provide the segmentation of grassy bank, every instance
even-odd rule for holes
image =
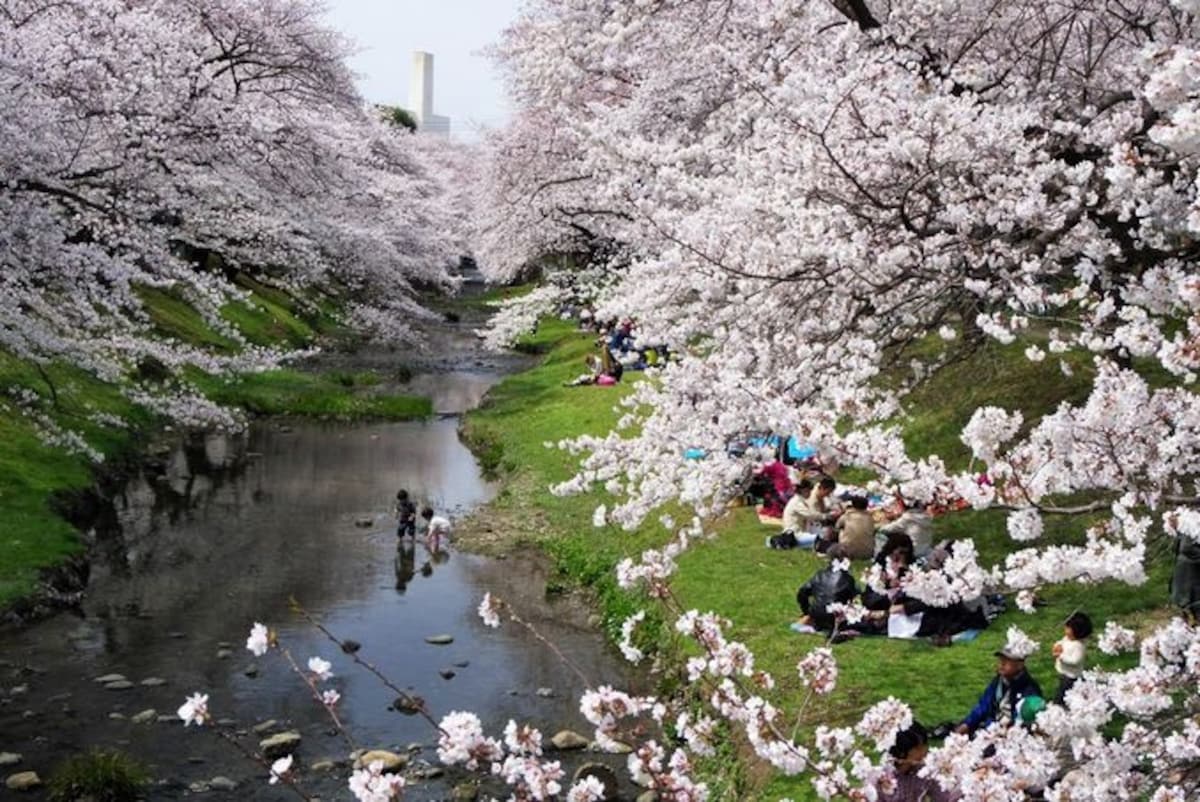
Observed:
[[[54,364],[39,368],[0,352],[0,610],[34,591],[39,571],[82,550],[75,529],[53,509],[56,496],[91,485],[95,465],[89,456],[65,442],[63,432],[76,432],[109,461],[134,452],[158,422],[147,412],[128,401],[117,386],[100,381],[70,366]],[[256,414],[312,415],[342,419],[368,418],[413,419],[433,414],[429,399],[377,394],[373,388],[382,378],[372,373],[310,373],[290,368],[230,378],[189,371],[188,378],[212,400]],[[247,301],[227,304],[221,316],[253,345],[298,348],[342,334],[327,299],[299,298],[254,279],[242,276],[237,282],[249,293]],[[152,322],[163,336],[222,353],[232,353],[239,347],[232,339],[212,327],[180,297],[164,291],[145,289],[141,294]],[[14,396],[23,396],[21,408],[36,410],[36,419],[18,409]]]
[[[572,476],[577,458],[543,444],[586,433],[603,434],[616,421],[615,403],[629,388],[565,387],[561,384],[577,375],[592,342],[561,321],[546,321],[523,345],[544,355],[539,365],[498,384],[483,407],[467,416],[466,435],[485,464],[506,477],[502,494],[469,529],[471,537],[486,548],[504,549],[511,539],[540,545],[554,557],[560,573],[557,583],[585,585],[595,593],[609,633],[616,634],[625,615],[644,602],[617,588],[612,570],[619,560],[665,541],[667,534],[655,523],[634,532],[592,527],[592,509],[611,500],[596,492],[564,498],[552,496],[546,487]],[[1061,621],[1077,607],[1089,613],[1100,629],[1109,618],[1133,624],[1157,613],[1165,606],[1169,558],[1161,553],[1153,561],[1150,582],[1140,589],[1114,585],[1056,587],[1045,594],[1046,607],[1033,617],[1010,610],[973,642],[940,649],[923,642],[871,638],[834,646],[840,668],[839,689],[832,699],[807,706],[802,729],[822,723],[848,725],[869,705],[890,695],[910,701],[921,721],[930,724],[963,717],[993,673],[993,651],[1003,642],[1006,628],[1016,623],[1043,645],[1028,666],[1049,695],[1056,686],[1050,647],[1061,635]],[[738,509],[717,524],[718,537],[695,546],[681,558],[674,588],[684,606],[714,611],[734,622],[729,636],[745,642],[778,683],[777,703],[786,716],[799,708],[803,693],[795,673],[796,660],[822,641],[788,630],[797,615],[795,589],[823,564],[812,553],[768,551],[762,541],[772,530],[760,524],[751,509]],[[988,346],[923,388],[915,399],[921,412],[905,423],[907,437],[927,451],[946,450],[965,462],[966,454],[956,436],[972,409],[984,400],[1023,410],[1028,422],[1053,409],[1061,400],[1078,398],[1087,375],[1065,380],[1057,363],[1030,363],[1015,347]],[[738,770],[728,756],[710,768],[710,780],[726,799],[815,799],[807,780]],[[935,519],[941,537],[974,537],[986,563],[1000,561],[1011,547],[1002,513],[969,511]],[[1047,519],[1048,537],[1079,542],[1085,522],[1074,518]],[[1101,655],[1093,645],[1089,658],[1094,665],[1113,667],[1124,663]],[[677,645],[660,629],[658,645],[666,650],[669,664]],[[490,531],[479,531],[484,518]]]

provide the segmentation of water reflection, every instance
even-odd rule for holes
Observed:
[[[291,595],[341,637],[363,643],[363,654],[397,682],[414,688],[439,714],[458,709],[475,709],[494,732],[511,717],[550,729],[586,729],[574,701],[583,687],[554,656],[519,629],[485,630],[474,611],[485,590],[505,597],[599,683],[624,684],[623,670],[594,633],[544,599],[545,580],[527,560],[496,562],[442,548],[434,551],[418,536],[397,541],[392,506],[398,487],[450,517],[489,499],[492,490],[457,437],[457,421],[351,426],[322,423],[259,426],[243,438],[195,437],[155,457],[93,522],[98,542],[82,621],[61,615],[0,642],[0,657],[17,665],[36,664],[43,673],[30,678],[26,703],[39,716],[25,719],[18,708],[0,706],[4,748],[23,753],[29,766],[46,771],[66,753],[95,746],[120,746],[152,764],[158,775],[189,782],[228,772],[247,782],[238,799],[278,799],[214,738],[164,739],[155,727],[134,727],[122,718],[150,708],[170,713],[190,691],[210,693],[213,707],[245,727],[265,718],[285,720],[304,734],[304,760],[343,755],[345,746],[327,735],[328,723],[288,670],[267,658],[257,661],[240,646],[253,621],[271,622],[299,659],[320,654],[331,660],[344,701],[344,719],[363,744],[393,746],[432,740],[426,723],[388,711],[393,694],[348,664],[346,656],[288,611]],[[135,683],[146,677],[166,678],[167,686],[98,692],[91,678],[110,672],[123,673]],[[46,698],[71,693],[69,715]],[[150,799],[177,799],[170,787],[154,788]],[[427,637],[444,633],[454,637],[450,645],[430,645]],[[555,690],[549,699],[534,693],[544,686]]]

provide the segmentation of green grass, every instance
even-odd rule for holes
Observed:
[[[615,403],[630,388],[562,387],[579,372],[592,340],[559,320],[546,320],[523,346],[546,356],[538,366],[500,382],[481,409],[467,415],[466,435],[488,467],[505,475],[505,487],[486,515],[544,548],[553,558],[561,575],[551,582],[575,582],[595,592],[609,634],[616,635],[623,617],[646,602],[617,588],[613,568],[620,559],[665,542],[666,534],[656,523],[628,533],[611,526],[597,531],[590,522],[594,507],[612,500],[598,492],[568,497],[554,497],[545,488],[574,474],[578,458],[542,444],[585,433],[602,434],[616,421]],[[1100,630],[1109,618],[1133,624],[1165,605],[1170,559],[1160,543],[1145,587],[1066,585],[1045,591],[1046,607],[1032,617],[1013,610],[1003,615],[974,642],[940,649],[928,643],[871,638],[834,646],[840,668],[839,688],[832,698],[807,706],[802,731],[821,723],[848,725],[869,705],[890,695],[911,702],[919,720],[931,724],[964,716],[994,671],[993,651],[1003,642],[1008,626],[1018,625],[1043,645],[1028,665],[1048,695],[1057,687],[1049,648],[1061,635],[1061,620],[1078,607],[1089,613]],[[774,699],[786,716],[794,715],[804,695],[795,672],[796,661],[822,640],[793,633],[787,628],[797,617],[794,590],[824,563],[810,553],[768,551],[763,538],[774,531],[760,524],[751,509],[738,509],[717,524],[718,537],[695,545],[681,557],[673,589],[684,607],[715,611],[734,622],[727,635],[746,643],[757,656],[757,666],[772,673],[779,684]],[[965,465],[970,457],[957,435],[975,407],[985,403],[1023,410],[1027,427],[1064,400],[1077,401],[1086,393],[1089,365],[1073,363],[1074,378],[1062,376],[1057,360],[1029,363],[1018,348],[986,345],[969,360],[950,366],[908,398],[909,417],[901,420],[907,442],[918,453],[949,453],[954,464]],[[708,778],[726,799],[815,799],[809,780],[777,776],[769,771],[744,771],[727,750],[725,760],[707,761]],[[974,537],[985,565],[1001,560],[1013,547],[1005,532],[1004,513],[965,511],[934,519],[939,538]],[[1087,519],[1046,518],[1047,540],[1080,543]],[[662,626],[652,628],[669,664],[678,658],[679,645]],[[1092,665],[1117,668],[1130,659],[1104,658],[1093,645],[1089,654]]]
[[[36,410],[59,428],[79,432],[89,444],[110,460],[135,451],[141,434],[157,423],[149,413],[126,400],[116,385],[101,382],[82,371],[61,364],[48,365],[41,373],[33,365],[0,353],[0,610],[35,591],[39,571],[83,550],[74,529],[55,509],[54,498],[88,486],[94,479],[94,466],[88,457],[44,444],[32,419],[19,411],[3,392],[21,390],[37,394]],[[285,369],[227,379],[192,370],[187,374],[200,389],[216,401],[257,414],[308,415],[343,419],[373,418],[402,419],[422,418],[433,414],[429,399],[379,394],[372,389],[382,381],[378,374],[339,372],[318,375]],[[339,333],[333,299],[327,298],[301,299],[244,275],[236,282],[251,294],[247,302],[226,304],[221,313],[252,344],[288,348],[306,346],[319,336]],[[158,334],[220,353],[231,353],[238,347],[232,339],[217,332],[175,293],[143,287],[138,291]],[[123,419],[127,425],[113,426],[105,415]]]
[[[149,782],[150,776],[145,767],[126,754],[118,751],[94,750],[85,754],[75,755],[56,768],[49,782],[49,799],[53,802],[74,802],[81,799],[88,799],[97,802],[133,802],[141,797],[142,788]]]
[[[381,418],[400,420],[423,418],[432,415],[432,404],[429,399],[409,396],[371,395],[356,392],[356,387],[372,387],[380,381],[375,374],[323,374],[281,369],[225,379],[198,373],[192,375],[193,382],[210,398],[223,405],[242,408],[254,414],[322,416],[343,419]]]

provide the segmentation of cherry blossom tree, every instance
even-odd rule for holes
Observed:
[[[817,445],[823,459],[871,471],[876,489],[915,499],[1006,509],[1013,551],[1002,565],[980,566],[970,542],[956,549],[951,565],[911,574],[906,592],[941,605],[995,590],[1018,591],[1026,607],[1040,586],[1066,581],[1143,583],[1149,543],[1166,535],[1199,538],[1200,401],[1190,387],[1200,362],[1197,183],[1200,148],[1200,5],[1190,0],[1128,0],[1108,2],[949,0],[674,0],[610,3],[533,0],[497,50],[519,105],[516,121],[494,147],[493,224],[482,252],[490,275],[508,279],[529,259],[574,242],[576,221],[585,220],[588,238],[619,246],[627,264],[604,293],[601,317],[634,316],[647,343],[667,342],[682,357],[633,390],[619,431],[568,444],[584,456],[579,475],[556,490],[571,493],[601,484],[618,497],[605,518],[632,528],[668,501],[689,504],[703,520],[718,515],[739,492],[762,454],[731,456],[723,446],[758,431],[791,432]],[[1200,646],[1195,629],[1178,620],[1145,640],[1138,669],[1097,677],[1036,733],[996,734],[990,742],[951,740],[929,761],[939,779],[975,798],[1017,798],[1058,771],[1073,770],[1072,799],[1177,798],[1194,791],[1196,726],[1189,713]],[[1011,410],[982,405],[961,432],[971,466],[942,455],[910,456],[898,428],[913,385],[987,339],[1020,344],[1029,361],[1053,360],[1091,382],[1087,397],[1032,422]],[[692,532],[622,568],[622,582],[664,587],[678,552],[697,536]],[[1043,544],[1043,514],[1109,513],[1070,545]],[[881,780],[861,764],[858,772],[820,774],[821,793],[837,795]],[[1098,734],[1117,712],[1134,720],[1115,742]],[[1067,741],[1076,746],[1069,762],[1052,755]],[[1010,757],[1038,749],[1036,768]],[[708,449],[704,461],[683,460],[688,448]]]
[[[386,126],[359,100],[344,61],[349,45],[320,22],[321,6],[307,0],[66,0],[4,0],[0,5],[0,117],[0,348],[37,365],[60,360],[112,381],[128,376],[150,357],[174,372],[187,363],[214,372],[257,369],[277,363],[282,354],[248,345],[220,315],[221,305],[244,296],[228,279],[239,270],[258,271],[282,287],[333,291],[350,302],[350,321],[391,337],[407,338],[422,311],[414,299],[415,284],[452,288],[446,268],[464,252],[464,223],[445,182],[453,159],[418,138]],[[235,356],[217,355],[154,335],[138,292],[144,288],[170,289],[196,308],[213,328],[243,346]],[[137,400],[187,421],[232,425],[231,417],[175,382],[132,390]]]

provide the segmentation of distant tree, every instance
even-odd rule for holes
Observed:
[[[350,289],[354,321],[404,339],[417,312],[413,286],[452,286],[447,270],[464,251],[457,231],[461,202],[445,193],[455,155],[445,146],[434,149],[409,137],[397,137],[362,103],[344,60],[349,48],[339,35],[323,26],[317,4],[301,0],[201,0],[180,4],[136,0],[0,3],[0,111],[0,205],[0,350],[35,364],[67,362],[108,380],[132,376],[151,357],[175,375],[189,363],[215,372],[270,366],[280,355],[248,346],[234,357],[209,354],[154,335],[141,304],[139,287],[166,288],[185,298],[217,329],[234,340],[240,337],[220,316],[220,307],[241,293],[228,279],[242,268],[271,264],[279,281],[297,286]],[[137,392],[137,400],[190,423],[233,423],[229,416],[176,382]]]
[[[379,107],[383,113],[383,118],[385,122],[399,128],[404,128],[412,132],[416,131],[418,127],[416,119],[411,112],[399,106],[383,105]]]

